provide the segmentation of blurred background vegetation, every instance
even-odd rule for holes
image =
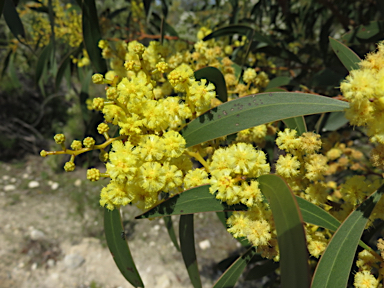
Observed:
[[[103,1],[85,1],[37,0],[31,1],[1,0],[0,7],[3,11],[0,21],[0,77],[0,161],[23,157],[27,153],[37,154],[41,149],[49,149],[53,142],[52,138],[57,133],[64,133],[68,139],[82,139],[88,135],[97,139],[96,126],[102,119],[99,113],[87,109],[90,99],[104,94],[100,87],[91,84],[90,79],[93,73],[104,73],[109,69],[97,45],[100,39],[129,42],[135,39],[147,45],[150,41],[183,41],[191,50],[200,37],[206,39],[215,38],[231,48],[228,55],[242,70],[251,67],[268,74],[270,81],[267,89],[279,89],[317,93],[333,97],[338,96],[340,81],[347,75],[347,71],[333,52],[329,43],[330,36],[352,48],[360,57],[375,49],[375,43],[384,38],[384,2],[379,0],[342,1],[330,0],[246,0],[187,1],[183,0]],[[89,155],[79,159],[87,166],[98,156]],[[199,36],[202,26],[208,34]],[[54,156],[51,161],[64,161]],[[312,116],[315,124],[319,116]]]

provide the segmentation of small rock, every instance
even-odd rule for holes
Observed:
[[[36,240],[41,240],[45,238],[45,234],[41,231],[37,229],[32,229],[30,233],[30,236],[31,240],[38,241]]]
[[[24,173],[22,176],[23,179],[25,179],[29,178],[29,174],[28,173]]]
[[[207,240],[204,240],[200,242],[199,243],[199,247],[203,250],[205,250],[211,247],[211,245],[209,239],[205,239]]]
[[[59,183],[55,182],[52,182],[52,184],[50,184],[52,190],[56,190],[59,186]]]
[[[34,262],[31,267],[31,270],[36,270],[38,265],[36,262]]]
[[[55,261],[53,259],[49,259],[47,262],[47,266],[50,268],[51,268],[55,265]]]
[[[69,254],[67,255],[66,255],[63,261],[65,266],[70,269],[75,269],[81,266],[85,261],[85,260],[81,255],[75,254]]]
[[[28,188],[30,188],[30,189],[39,187],[39,182],[35,181],[30,181],[28,184]]]
[[[74,184],[76,187],[80,187],[82,182],[81,179],[77,179],[74,183]]]
[[[157,231],[161,228],[160,227],[159,225],[155,225],[154,227],[153,225],[153,228],[156,232]]]
[[[3,189],[5,190],[3,191],[9,192],[7,191],[12,191],[16,189],[16,186],[12,184],[8,184],[10,185],[5,185]]]
[[[5,181],[9,180],[10,176],[6,175],[5,175],[1,178]]]
[[[16,182],[16,178],[11,178],[10,181],[11,183],[15,183]]]

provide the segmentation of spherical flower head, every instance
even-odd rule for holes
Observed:
[[[278,136],[276,139],[276,143],[279,148],[280,149],[290,153],[294,153],[299,147],[301,145],[300,140],[296,137],[297,133],[297,131],[293,129],[291,129],[287,128],[283,131],[278,132]]]
[[[162,187],[162,191],[167,192],[169,192],[179,187],[183,184],[183,173],[182,171],[178,169],[178,167],[174,165],[170,165],[168,161],[163,164],[163,169],[165,172],[165,184],[163,188]]]
[[[168,65],[169,67],[168,63],[164,62],[160,62],[156,64],[156,66],[157,70],[161,73],[165,73],[168,69]]]
[[[71,145],[71,148],[74,150],[78,150],[82,149],[82,145],[81,141],[75,140],[74,139]]]
[[[107,186],[102,189],[100,196],[100,200],[99,202],[102,207],[105,207],[112,211],[115,208],[119,208],[120,206],[124,206],[128,204],[132,201],[133,197],[130,193],[127,192],[127,189],[125,185],[118,182],[112,181],[107,185]]]
[[[104,78],[102,74],[96,74],[92,75],[92,82],[95,84],[103,84],[104,82]]]
[[[233,213],[227,220],[227,224],[229,228],[226,230],[229,232],[234,236],[232,237],[238,238],[247,236],[248,228],[252,220],[249,217],[245,212],[233,212]]]
[[[133,60],[127,60],[129,61],[125,61],[124,66],[126,70],[130,71],[134,70],[136,62]]]
[[[99,97],[98,98],[94,98],[93,100],[93,104],[92,105],[94,110],[100,111],[103,110],[104,106],[104,99]]]
[[[190,188],[209,183],[208,174],[205,170],[199,169],[194,169],[196,170],[191,170],[186,173],[184,180],[184,188],[186,189],[190,189]]]
[[[109,126],[105,123],[100,123],[97,128],[98,133],[101,134],[107,133],[109,130]]]
[[[145,49],[146,49],[144,45],[136,41],[133,41],[128,44],[128,50],[131,52],[138,54],[140,56],[144,53]]]
[[[75,167],[75,164],[72,162],[66,162],[64,166],[64,170],[67,172],[71,172],[74,171]]]
[[[258,204],[259,202],[263,201],[263,197],[260,189],[259,188],[259,184],[257,181],[253,180],[249,183],[245,181],[242,182],[240,196],[240,202],[248,206],[249,207],[251,207]]]
[[[251,242],[253,246],[267,245],[269,240],[273,237],[272,236],[270,232],[271,231],[271,227],[269,223],[265,220],[263,219],[264,220],[260,220],[250,221],[249,225],[247,228],[247,239]]]
[[[54,137],[54,139],[57,145],[58,144],[63,144],[65,142],[65,138],[64,134],[56,134]]]
[[[92,168],[87,170],[87,179],[91,181],[98,181],[100,178],[100,172],[99,170],[95,168]]]
[[[342,151],[338,148],[333,148],[329,150],[326,154],[327,158],[330,160],[335,160],[339,158],[342,154]]]
[[[164,144],[163,139],[156,135],[150,134],[152,135],[146,135],[142,136],[139,144],[133,151],[134,154],[138,156],[144,161],[149,161],[160,160],[163,158],[164,154],[165,147]]]
[[[103,40],[103,39],[99,41],[98,46],[100,49],[103,49],[107,48],[109,44],[107,40]]]
[[[209,189],[211,194],[213,194],[217,192],[216,197],[218,199],[226,202],[230,205],[236,204],[240,202],[239,195],[240,191],[240,187],[236,185],[236,180],[231,177],[231,172],[230,168],[225,170],[218,170],[211,172],[211,176],[210,183],[211,185]]]
[[[378,285],[378,280],[369,272],[371,271],[360,271],[355,274],[354,283],[354,287],[359,288],[376,288]]]
[[[92,137],[88,137],[84,139],[83,142],[83,143],[86,148],[91,148],[95,145],[95,141]]]
[[[306,157],[305,158],[305,166],[306,172],[305,177],[311,181],[322,180],[328,168],[326,156],[319,154],[312,154]]]
[[[307,133],[303,133],[299,138],[300,144],[297,148],[304,153],[308,154],[312,154],[320,150],[321,146],[322,143],[320,139],[320,135],[312,132],[305,132]]]
[[[323,233],[319,232],[315,232],[308,240],[308,250],[310,254],[314,257],[319,258],[320,255],[322,255],[326,248],[328,243],[328,241],[325,237]]]
[[[343,196],[343,198],[349,202],[354,205],[358,205],[363,202],[366,197],[377,189],[380,184],[376,185],[370,181],[364,176],[360,175],[355,175],[350,178],[343,184],[342,184],[340,192]]]
[[[114,100],[116,99],[118,95],[116,87],[108,87],[106,90],[106,96],[108,100]]]
[[[198,81],[194,80],[189,89],[190,96],[189,94],[189,99],[196,107],[200,107],[210,105],[212,99],[216,97],[216,93],[214,84],[210,83],[209,82],[206,86],[207,81],[206,79],[202,79]]]
[[[233,53],[233,49],[232,46],[228,45],[226,47],[225,45],[224,51],[226,55],[231,55]]]
[[[215,171],[216,170],[223,170],[230,169],[230,164],[229,166],[228,160],[230,156],[228,149],[224,148],[220,148],[216,149],[212,157],[212,160],[209,168],[211,172]]]
[[[229,156],[227,160],[230,168],[232,169],[234,173],[245,175],[249,174],[254,170],[256,166],[267,164],[263,161],[261,153],[264,154],[263,152],[255,149],[251,144],[243,143],[238,143],[233,145],[228,148],[228,152]],[[262,162],[257,162],[260,160]],[[256,177],[260,176],[261,174],[257,176]]]
[[[201,41],[196,42],[194,45],[195,50],[196,52],[204,54],[207,48],[207,42],[203,41],[199,40]]]
[[[194,77],[194,74],[192,69],[189,65],[185,64],[182,64],[168,74],[168,79],[170,83],[174,88],[177,92],[185,92],[185,90],[188,85],[190,79]]]
[[[163,134],[162,140],[164,149],[164,153],[165,157],[175,158],[179,157],[184,153],[185,149],[186,142],[184,138],[182,137],[180,133],[172,130],[169,131]]]
[[[256,78],[257,75],[255,69],[251,68],[247,68],[244,72],[243,77],[243,81],[248,84],[253,82]]]
[[[378,167],[381,169],[384,169],[384,146],[383,144],[379,144],[378,146],[372,149],[370,157],[370,160],[373,166]]]
[[[327,201],[327,196],[328,196],[326,183],[325,184],[321,182],[314,182],[316,183],[309,184],[305,191],[305,199],[306,199],[316,205],[324,205]]]
[[[146,191],[150,193],[156,193],[160,191],[164,187],[166,183],[166,171],[164,171],[163,167],[160,163],[156,162],[145,162],[138,170],[138,184]]]
[[[280,154],[279,158],[276,163],[276,173],[286,178],[290,178],[299,175],[300,171],[300,163],[298,160],[297,156],[293,156],[290,154],[288,154],[284,156]]]
[[[373,70],[359,69],[350,71],[350,74],[346,77],[345,81],[341,83],[340,88],[345,98],[353,102],[359,102],[363,100],[368,100],[374,96],[374,88],[376,86],[371,84],[378,82],[376,81]]]
[[[42,157],[47,157],[48,155],[47,151],[43,150],[41,150],[40,155]]]
[[[110,162],[106,164],[107,172],[114,181],[121,183],[125,183],[128,181],[132,181],[136,175],[137,166],[137,157],[132,152],[132,146],[129,141],[124,143],[120,140],[115,140],[112,144],[112,148],[109,154],[109,160]]]

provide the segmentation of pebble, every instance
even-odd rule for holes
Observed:
[[[204,240],[200,242],[199,243],[199,247],[203,250],[205,250],[211,247],[211,243],[210,243],[209,239],[205,239],[207,240]]]
[[[45,238],[45,234],[41,231],[37,229],[32,229],[30,233],[30,236],[31,240],[38,241],[36,240],[41,240]]]
[[[11,183],[15,183],[16,182],[16,178],[11,178],[10,181]]]
[[[81,255],[75,254],[69,254],[65,256],[63,261],[65,266],[70,269],[75,269],[81,266],[85,261],[85,260]]]
[[[1,178],[5,181],[9,180],[10,177],[7,175],[5,175]]]
[[[30,188],[30,189],[39,187],[39,185],[40,185],[38,181],[30,181],[28,184],[28,188]]]
[[[82,182],[81,179],[77,179],[74,183],[74,186],[79,187],[80,187]]]
[[[12,191],[16,189],[16,186],[12,184],[8,184],[10,185],[5,185],[3,189],[5,190],[3,191],[9,192],[7,191]]]
[[[59,186],[59,183],[55,182],[52,182],[52,184],[50,184],[52,190],[56,190]]]
[[[49,259],[47,262],[47,266],[50,268],[51,268],[55,265],[55,261],[53,259]]]
[[[31,267],[31,270],[36,270],[38,265],[36,262],[34,262]]]
[[[23,179],[25,179],[29,178],[29,174],[28,173],[24,173],[22,176]]]

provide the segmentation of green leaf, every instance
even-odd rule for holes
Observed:
[[[253,32],[254,34],[253,39],[258,40],[256,41],[266,43],[273,46],[275,44],[269,38],[256,31],[251,27],[247,25],[241,24],[232,24],[234,25],[230,25],[222,27],[214,31],[208,35],[204,37],[203,41],[206,41],[215,38],[226,36],[230,36],[236,34],[247,36],[248,40],[251,36]]]
[[[147,23],[149,22],[149,18],[152,13],[151,14],[152,9],[152,5],[151,5],[153,1],[154,0],[143,0],[144,7],[146,15],[146,19]]]
[[[307,132],[307,129],[304,117],[302,116],[297,116],[299,117],[295,117],[282,120],[284,123],[288,128],[297,130],[299,136],[300,135],[304,133]]]
[[[267,89],[269,89],[283,86],[288,85],[290,84],[291,80],[291,78],[286,76],[280,76],[272,79],[268,84],[266,88]]]
[[[360,25],[342,36],[342,39],[348,43],[353,44],[370,43],[374,43],[378,41],[383,39],[384,35],[384,21],[372,21],[368,23],[370,24],[364,25]]]
[[[217,98],[221,100],[223,102],[227,102],[228,98],[226,84],[224,77],[220,70],[214,67],[205,67],[203,68],[198,70],[194,72],[194,73],[196,80],[207,79],[207,80],[215,85],[217,94]]]
[[[299,206],[304,222],[328,229],[331,231],[336,231],[340,225],[340,222],[333,216],[327,212],[316,205],[296,195],[296,200]]]
[[[9,28],[14,36],[20,41],[20,36],[25,39],[25,31],[22,23],[15,6],[13,1],[11,0],[5,0],[3,3],[3,12],[6,23]]]
[[[124,235],[124,229],[122,225],[119,209],[115,209],[111,211],[104,207],[104,227],[107,244],[114,260],[117,266],[124,277],[127,280],[135,287],[144,287],[144,285],[137,270],[134,262],[131,255],[127,242]]]
[[[195,250],[194,231],[193,214],[186,215],[180,215],[179,230],[180,244],[182,256],[188,272],[190,279],[192,283],[193,287],[198,288],[202,287],[197,262],[196,254]]]
[[[155,26],[159,31],[169,35],[172,36],[178,37],[178,34],[174,28],[165,21],[165,18],[163,21],[162,19],[158,14],[153,12],[152,14],[153,18],[151,21],[151,24]]]
[[[272,260],[268,260],[263,263],[259,265],[255,265],[247,274],[245,278],[246,282],[247,281],[259,279],[263,277],[268,275],[273,272],[278,268],[279,268],[279,263],[276,262]]]
[[[328,117],[323,128],[322,127],[322,131],[333,131],[337,130],[350,121],[344,117],[345,113],[343,112],[332,112]]]
[[[89,97],[89,86],[90,86],[93,73],[91,70],[88,70],[83,80],[79,97],[80,99],[80,104],[82,112],[83,119],[86,123],[88,121],[89,115],[89,111],[87,108],[86,101]]]
[[[213,139],[238,132],[248,128],[275,121],[305,115],[336,111],[342,111],[350,106],[348,103],[323,96],[304,93],[282,92],[272,92],[268,93],[262,93],[239,98],[222,104],[206,112],[186,125],[180,132],[187,142],[186,147],[190,147]]]
[[[72,58],[71,60],[71,56],[73,53],[73,51],[72,51],[67,54],[59,65],[59,67],[58,71],[56,75],[55,82],[55,90],[57,91],[59,88],[62,80],[68,68],[69,70]]]
[[[355,69],[359,69],[359,65],[358,64],[361,60],[357,54],[351,50],[351,49],[340,42],[331,37],[329,37],[331,46],[333,50],[342,63],[348,71],[354,70]]]
[[[258,178],[260,189],[269,202],[272,211],[277,233],[280,255],[281,287],[290,287],[301,288],[310,287],[308,259],[308,255],[302,217],[295,197],[288,186],[282,178],[276,175],[263,175]]]
[[[35,82],[38,83],[43,74],[43,72],[47,67],[49,60],[51,59],[52,49],[53,46],[51,42],[46,46],[45,46],[40,55],[37,61],[35,73]]]
[[[344,220],[344,221],[333,236],[319,262],[316,269],[312,283],[312,288],[331,287],[347,287],[347,284],[356,250],[358,244],[369,217],[372,211],[384,192],[384,185],[383,185],[368,198]]]
[[[164,222],[171,240],[177,250],[180,251],[180,248],[178,243],[177,240],[174,229],[173,224],[173,222],[171,216],[165,216],[164,218],[163,216]]]
[[[169,198],[146,212],[136,217],[138,219],[158,217],[172,215],[179,215],[203,212],[228,211],[238,211],[247,210],[246,205],[234,205],[230,206],[223,202],[215,198],[216,197],[209,192],[209,185],[203,185],[192,188],[174,196]]]
[[[254,256],[256,253],[256,249],[255,247],[251,247],[232,264],[222,275],[217,281],[213,287],[214,288],[225,288],[234,287],[244,269]]]
[[[95,0],[84,0],[82,8],[82,24],[84,44],[89,57],[96,71],[95,72],[104,74],[107,70],[107,66],[105,61],[102,57],[101,53],[101,49],[98,47],[98,43],[101,39],[101,31],[100,33],[98,14],[96,9]]]

